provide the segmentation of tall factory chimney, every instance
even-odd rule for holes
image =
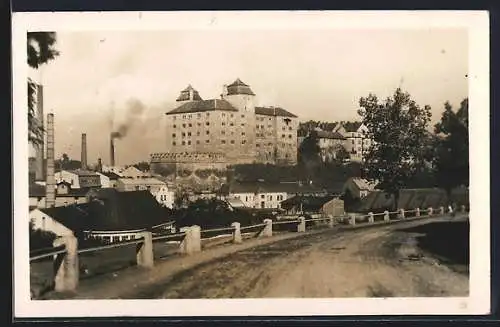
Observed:
[[[35,146],[35,180],[39,181],[43,181],[45,179],[44,160],[44,145],[45,143],[43,139],[43,133],[42,136],[42,141],[39,145]],[[36,114],[35,116],[38,124],[43,128],[44,126],[43,97],[43,86],[39,84],[36,84]]]
[[[50,113],[47,116],[47,149],[46,172],[46,208],[55,207],[55,187],[54,164],[54,114]]]
[[[81,138],[81,169],[87,170],[87,149],[86,134],[84,133],[82,133]]]
[[[110,136],[110,166],[113,167],[115,166],[115,156],[114,141],[114,137],[112,133]]]

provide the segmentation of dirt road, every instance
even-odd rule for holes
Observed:
[[[302,237],[280,241],[236,252],[222,258],[210,261],[178,273],[162,283],[130,294],[130,298],[251,298],[274,297],[407,297],[430,296],[468,296],[468,266],[462,262],[448,264],[446,257],[441,257],[418,245],[425,242],[428,232],[422,233],[425,228],[431,231],[436,223],[428,220],[421,220],[405,223],[344,231],[328,230],[322,233],[309,234]],[[440,219],[445,229],[454,224],[464,223],[459,220]],[[447,237],[447,235],[437,235],[438,239]],[[450,239],[449,243],[456,242]]]

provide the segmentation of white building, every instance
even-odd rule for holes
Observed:
[[[63,170],[55,173],[54,175],[56,183],[66,182],[70,185],[72,189],[84,188],[97,187],[101,187],[100,178],[98,174],[94,172],[86,170],[76,169],[78,170]]]
[[[346,149],[349,152],[351,161],[363,161],[365,155],[368,150],[373,142],[368,135],[368,128],[363,123],[359,122],[342,122],[335,127],[334,132],[337,132],[346,138],[344,145]]]
[[[163,185],[156,193],[157,194],[153,194],[158,202],[168,208],[172,209],[174,204],[175,198],[175,192],[171,189],[169,189],[167,185]]]
[[[117,186],[117,182],[120,177],[120,176],[112,172],[97,172],[100,178],[101,187],[104,188],[116,188]]]
[[[147,173],[145,173],[133,166],[130,166],[120,171],[120,175],[121,177],[132,178],[140,178],[151,177],[151,175]]]

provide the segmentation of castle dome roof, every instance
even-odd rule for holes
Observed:
[[[251,95],[255,95],[251,89],[250,86],[241,81],[238,77],[233,83],[227,86],[227,94],[229,95],[244,94]]]
[[[176,100],[177,101],[190,101],[188,100],[195,101],[199,101],[203,99],[200,96],[198,91],[196,90],[189,84],[184,90],[182,90],[179,96]],[[192,97],[191,99],[191,95],[192,93]]]

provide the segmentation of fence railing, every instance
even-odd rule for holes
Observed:
[[[307,223],[322,223],[330,228],[338,224],[346,223],[350,225],[368,225],[393,222],[411,219],[431,217],[435,215],[443,215],[447,212],[444,207],[436,208],[405,210],[401,209],[391,212],[387,211],[376,213],[370,212],[364,215],[353,214],[337,217],[332,216],[307,219],[303,216],[293,220],[274,221],[266,218],[263,223],[246,226],[240,226],[239,222],[232,223],[230,227],[226,227],[202,230],[199,226],[186,227],[177,233],[161,235],[150,232],[143,232],[141,237],[132,240],[86,248],[78,249],[78,240],[73,236],[65,236],[57,238],[53,243],[54,247],[42,249],[30,252],[30,262],[38,261],[45,258],[54,257],[54,291],[74,291],[78,288],[79,276],[78,254],[91,253],[114,248],[136,245],[136,264],[141,267],[150,268],[154,266],[154,252],[153,243],[171,240],[178,240],[180,253],[188,255],[202,251],[201,241],[224,235],[230,236],[232,243],[243,243],[242,232],[257,237],[271,237],[273,233],[273,225],[277,230],[281,226],[288,225],[297,232],[305,232]],[[462,206],[460,212],[466,212],[466,207]]]

